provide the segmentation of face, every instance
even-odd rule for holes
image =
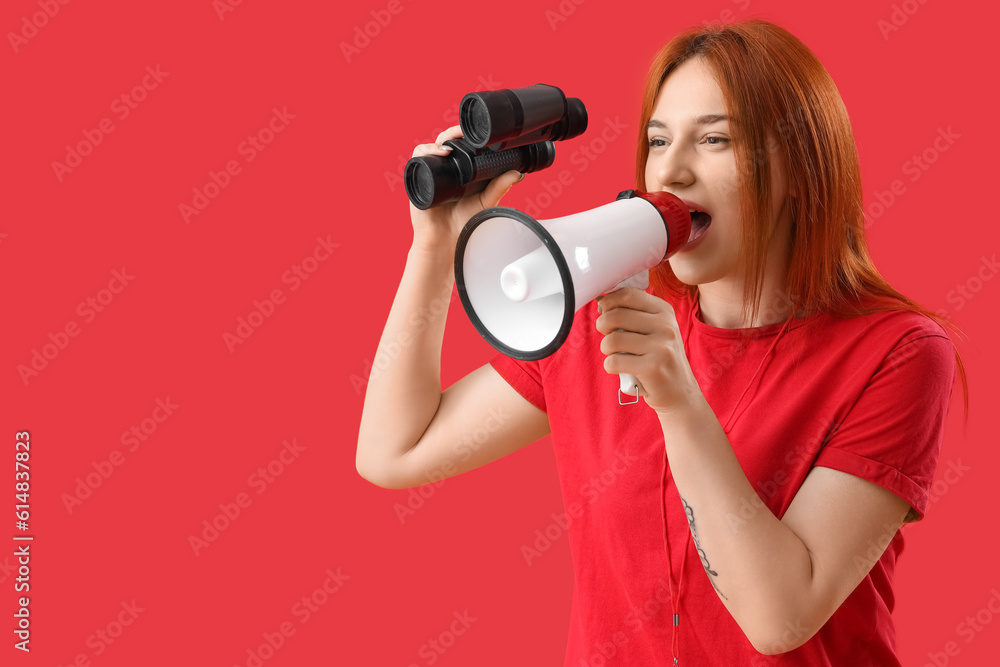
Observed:
[[[710,216],[710,223],[705,231],[668,260],[674,273],[681,282],[691,285],[700,285],[722,280],[739,280],[741,276],[742,222],[739,205],[738,176],[727,109],[722,92],[711,70],[703,59],[696,57],[683,63],[669,75],[661,87],[647,131],[649,150],[645,175],[647,191],[666,191],[682,199],[689,208],[705,212]],[[785,213],[786,181],[780,162],[773,151],[771,155],[772,201],[772,241],[780,238],[778,220]]]

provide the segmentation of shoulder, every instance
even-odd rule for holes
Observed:
[[[883,310],[859,317],[884,336],[895,336],[902,340],[910,340],[926,336],[936,336],[948,339],[948,335],[944,328],[933,319],[922,313],[910,310]]]
[[[910,310],[886,310],[846,319],[826,317],[825,327],[817,327],[812,338],[815,345],[824,349],[840,348],[844,351],[841,359],[864,371],[869,380],[869,385],[887,383],[901,392],[898,398],[903,399],[903,387],[910,387],[909,393],[918,392],[933,394],[950,395],[957,371],[957,357],[955,345],[944,328],[935,320],[921,313]]]
[[[887,356],[894,354],[905,348],[927,350],[922,354],[939,356],[944,353],[953,356],[955,351],[954,345],[945,329],[935,320],[922,313],[910,310],[884,310],[848,319],[827,318],[829,329],[838,330],[851,335],[853,343],[859,347],[874,352],[880,350]]]

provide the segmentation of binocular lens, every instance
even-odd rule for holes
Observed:
[[[428,205],[433,199],[434,188],[433,177],[428,167],[423,163],[417,163],[411,175],[414,195],[423,205]]]
[[[412,159],[406,165],[404,180],[407,192],[416,207],[425,210],[432,205],[435,194],[435,188],[434,175],[427,159],[420,160]]]
[[[464,98],[459,117],[466,120],[462,123],[467,138],[473,146],[485,146],[489,141],[492,131],[490,111],[486,103],[480,98],[472,94]]]

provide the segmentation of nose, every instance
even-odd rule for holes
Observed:
[[[653,175],[660,187],[681,186],[689,185],[694,181],[694,176],[690,162],[690,157],[685,151],[683,144],[675,142],[664,149],[657,155],[650,154],[649,160]]]

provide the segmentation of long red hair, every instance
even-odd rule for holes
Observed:
[[[868,251],[859,159],[848,113],[833,79],[811,50],[786,30],[762,19],[749,19],[736,24],[691,27],[680,33],[658,52],[651,66],[642,103],[636,164],[636,188],[646,190],[645,176],[648,153],[647,128],[663,81],[680,63],[700,56],[714,73],[728,107],[739,179],[739,198],[744,232],[743,245],[747,279],[744,297],[744,321],[754,322],[758,314],[766,256],[771,201],[770,180],[770,155],[776,151],[785,161],[789,190],[796,195],[788,202],[792,225],[792,246],[786,294],[782,296],[793,312],[822,313],[845,318],[886,310],[916,311],[961,334],[949,320],[925,309],[890,286],[876,268]],[[650,271],[650,281],[657,294],[696,297],[698,287],[682,284],[665,261]],[[968,390],[965,369],[956,350],[956,359],[964,390],[966,415],[968,410]]]

